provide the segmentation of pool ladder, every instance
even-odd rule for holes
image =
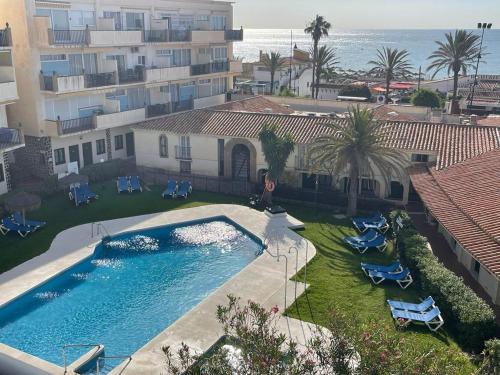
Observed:
[[[109,233],[103,224],[99,222],[99,223],[92,222],[91,225],[91,236],[92,240],[95,236],[103,236],[105,235],[109,237],[110,235]]]
[[[100,361],[108,359],[109,360],[115,360],[117,359],[128,360],[128,362],[131,362],[132,361],[132,357],[130,356],[101,356],[97,358],[96,365],[96,375],[100,375],[101,368],[100,365]]]
[[[64,362],[64,374],[66,374],[68,365],[67,360],[66,349],[71,348],[100,348],[104,346],[100,344],[67,344],[62,347],[62,354]],[[129,363],[132,359],[132,356],[109,356],[103,355],[105,356],[96,356],[96,370],[95,375],[99,375],[102,368],[100,362],[107,359],[112,360],[120,359],[124,360],[126,359]]]

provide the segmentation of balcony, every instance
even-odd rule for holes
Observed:
[[[5,29],[1,29],[0,32],[0,47],[12,47],[12,43],[11,30],[8,23],[7,23]]]
[[[143,44],[143,32],[140,30],[88,30],[88,46],[92,47],[135,46]]]
[[[0,103],[5,102],[13,101],[18,99],[18,94],[15,76],[15,72],[13,66],[0,66]]]
[[[110,72],[108,73],[102,73],[86,74],[70,76],[59,76],[55,74],[51,76],[40,75],[40,85],[42,91],[49,91],[58,94],[62,94],[76,92],[88,89],[117,85],[117,72]]]
[[[4,128],[0,127],[0,151],[10,151],[24,146],[24,138],[22,132],[18,129]]]
[[[51,120],[46,120],[45,125],[45,134],[48,136],[66,136],[75,134],[83,132],[87,132],[93,130],[94,126],[93,117],[92,116],[88,117],[85,117],[66,120],[61,120],[59,119],[55,121]]]
[[[227,72],[229,71],[229,60],[224,61],[220,61],[203,64],[193,65],[191,67],[191,75],[194,76],[210,74],[214,73]]]
[[[95,128],[99,130],[104,129],[113,128],[140,122],[145,121],[146,117],[146,108],[141,108],[134,109],[111,113],[104,113],[95,115],[95,121],[94,119]]]
[[[145,69],[145,82],[149,83],[176,80],[189,79],[191,71],[190,70],[190,66],[185,66],[181,67],[171,67],[161,68],[153,67]]]
[[[144,30],[144,41],[147,43],[159,43],[182,42],[192,42],[192,32],[188,30],[176,30],[167,29],[163,30]]]
[[[225,36],[225,31],[199,30],[192,30],[192,42],[200,44],[221,43],[226,43]]]
[[[239,29],[241,30],[225,30],[225,41],[243,41],[243,29]]]
[[[175,158],[181,160],[192,160],[191,153],[191,147],[179,146],[175,146]]]
[[[167,115],[172,113],[171,103],[162,103],[164,104],[160,104],[148,105],[146,108],[146,117],[149,118]]]
[[[172,113],[180,112],[185,111],[192,110],[194,107],[194,100],[192,99],[185,99],[187,100],[183,100],[171,103],[171,107]]]
[[[49,45],[58,46],[66,46],[70,45],[77,46],[88,45],[88,35],[87,30],[58,30],[48,29],[48,41]]]
[[[133,83],[144,82],[145,74],[145,68],[142,66],[137,66],[133,69],[130,69],[118,71],[119,83],[120,84],[129,84]]]

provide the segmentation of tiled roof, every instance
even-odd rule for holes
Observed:
[[[496,149],[440,171],[424,166],[417,166],[410,169],[410,174],[413,185],[432,214],[450,233],[459,243],[487,268],[498,277],[500,276],[500,150]]]
[[[269,100],[262,96],[257,96],[241,100],[233,101],[211,108],[210,109],[227,111],[246,112],[268,113],[285,114],[291,114],[295,111],[289,108]]]
[[[491,115],[485,118],[478,119],[478,121],[477,121],[479,125],[488,126],[493,126],[500,127],[500,115]]]
[[[378,120],[391,121],[418,121],[417,117],[408,114],[404,114],[397,111],[397,109],[387,105],[381,105],[373,109],[374,118]]]
[[[278,133],[283,134],[290,133],[296,143],[306,144],[312,142],[318,136],[331,133],[332,129],[324,125],[333,121],[346,122],[342,119],[332,119],[325,117],[315,117],[291,115],[239,112],[224,111],[209,109],[204,109],[175,114],[137,124],[133,128],[185,134],[201,134],[215,136],[257,138],[260,131],[265,124],[274,124],[278,126]],[[495,127],[415,122],[388,122],[387,126],[391,129],[389,142],[388,146],[400,149],[433,152],[437,152],[437,161],[436,168],[441,169],[491,150],[500,147],[500,129]]]

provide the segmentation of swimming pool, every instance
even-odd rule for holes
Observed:
[[[261,252],[263,247],[260,241],[226,218],[219,217],[211,219],[121,234],[105,240],[95,250],[93,255],[51,280],[6,305],[0,309],[0,342],[58,365],[63,365],[61,350],[65,344],[104,344],[107,356],[131,355],[255,259]],[[67,352],[69,363],[80,357],[89,348],[76,348]]]

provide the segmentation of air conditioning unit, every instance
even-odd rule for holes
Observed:
[[[139,51],[139,47],[131,47],[131,53],[138,53]]]

